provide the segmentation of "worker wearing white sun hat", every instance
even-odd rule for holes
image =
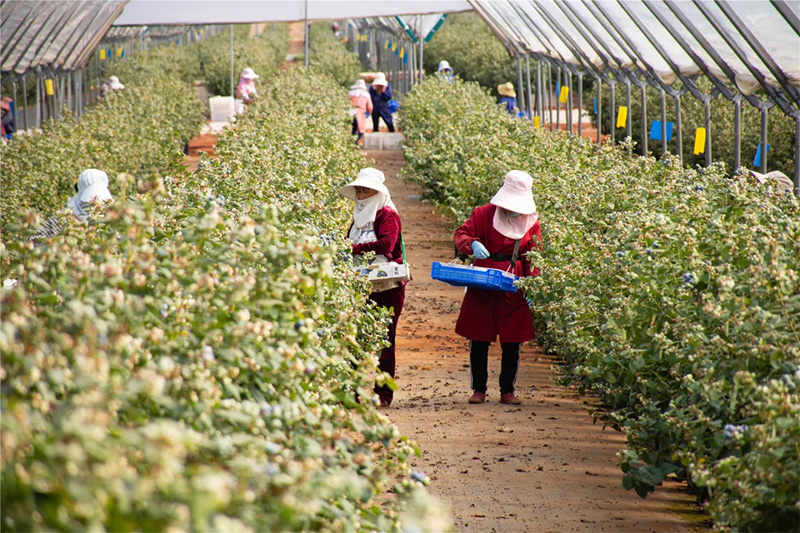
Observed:
[[[403,263],[402,228],[401,220],[388,189],[384,184],[385,176],[380,170],[373,168],[365,168],[360,171],[356,179],[340,190],[341,195],[354,201],[353,222],[348,232],[352,245],[352,252],[355,257],[369,252],[374,252],[373,264],[390,262]],[[374,282],[369,298],[381,307],[392,310],[392,320],[389,325],[388,338],[390,346],[382,350],[379,361],[379,369],[394,377],[395,373],[395,339],[398,321],[404,305],[405,297],[405,282],[391,281]],[[375,391],[382,407],[389,407],[393,398],[393,390],[386,385],[376,386]]]
[[[253,99],[258,95],[255,85],[255,80],[260,78],[253,70],[254,69],[248,67],[244,69],[240,77],[240,80],[237,86],[237,92],[236,90],[237,97],[247,104],[252,103]]]
[[[488,204],[475,209],[470,217],[454,234],[454,241],[459,253],[476,256],[475,266],[509,271],[519,277],[537,276],[539,272],[530,263],[525,255],[540,244],[541,234],[536,206],[532,194],[532,177],[523,171],[513,170],[506,174],[504,184]],[[486,398],[488,370],[488,352],[490,344],[499,338],[502,348],[500,383],[500,403],[520,404],[514,393],[521,343],[532,340],[535,334],[532,316],[524,295],[520,290],[514,293],[473,288],[467,288],[456,326],[456,333],[470,340],[470,364],[472,395],[468,403],[483,403]]]
[[[438,66],[437,72],[438,76],[448,82],[452,82],[454,79],[454,75],[453,70],[447,60],[441,60]]]

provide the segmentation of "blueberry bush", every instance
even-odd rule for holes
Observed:
[[[3,530],[203,531],[441,531],[450,528],[449,520],[424,489],[426,475],[409,471],[405,459],[419,451],[374,406],[372,383],[393,381],[377,371],[377,352],[385,343],[387,313],[367,304],[367,282],[353,274],[344,235],[350,209],[336,193],[364,164],[347,133],[347,98],[333,80],[292,70],[277,77],[256,104],[219,138],[218,159],[205,158],[193,174],[180,169],[168,174],[120,174],[112,178],[123,193],[112,205],[95,207],[88,227],[66,217],[67,228],[46,247],[34,248],[23,239],[9,239],[0,249],[4,273],[18,280],[17,286],[2,289],[0,340],[2,401],[0,479]],[[13,229],[22,237],[37,224],[33,213]],[[309,127],[295,128],[302,119]]]
[[[800,205],[793,195],[782,196],[742,175],[729,177],[720,163],[706,169],[686,169],[675,158],[629,157],[625,146],[596,145],[584,139],[534,128],[530,122],[512,118],[497,107],[486,90],[473,83],[427,81],[407,95],[402,112],[407,139],[405,177],[424,186],[425,196],[461,223],[476,206],[487,203],[511,168],[525,170],[534,177],[534,193],[542,225],[544,248],[530,255],[543,274],[519,283],[533,303],[538,343],[561,357],[560,382],[600,396],[605,407],[595,414],[605,423],[627,434],[628,448],[619,454],[624,486],[644,497],[671,474],[690,481],[720,530],[796,531],[800,522],[800,304]]]

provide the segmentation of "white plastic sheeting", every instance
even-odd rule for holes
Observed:
[[[3,73],[23,74],[33,69],[70,71],[80,69],[86,64],[105,33],[122,10],[126,0],[114,0],[102,2],[68,1],[4,0],[0,5],[0,32],[2,36],[1,69]]]
[[[781,87],[781,78],[794,87],[800,88],[800,36],[796,30],[800,25],[800,3],[795,0],[716,0],[646,0],[591,1],[586,0],[469,0],[471,4],[513,52],[524,54],[530,53],[554,58],[590,69],[638,67],[651,72],[664,84],[670,85],[678,79],[678,75],[691,76],[701,73],[701,69],[682,45],[679,39],[702,61],[711,73],[719,79],[736,85],[743,94],[749,95],[760,86]],[[768,54],[778,72],[773,72],[757,52],[758,47]],[[705,40],[717,57],[712,57],[695,36]],[[743,23],[738,29],[731,19]],[[743,27],[752,34],[743,35]]]
[[[221,24],[303,20],[306,16],[304,0],[163,0],[156,2],[149,0],[131,0],[114,25]],[[307,0],[308,19],[322,19],[326,20],[449,12],[466,11],[472,9],[465,0],[439,0],[435,1],[405,0]]]
[[[409,32],[413,34],[415,42],[421,39],[427,39],[443,20],[444,16],[441,12],[430,15],[413,15],[398,17],[378,17],[355,19],[350,19],[352,23],[362,31],[366,28],[379,29],[387,32],[400,38],[410,38]]]

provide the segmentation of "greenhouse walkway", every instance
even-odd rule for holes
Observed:
[[[453,253],[451,224],[428,204],[419,201],[420,190],[395,178],[405,163],[402,151],[365,151],[387,175],[387,183],[402,218],[407,259],[412,266],[413,280],[408,286],[405,306],[398,329],[397,381],[399,388],[392,406],[384,411],[403,433],[416,441],[423,452],[422,458],[413,460],[413,468],[429,475],[431,492],[450,505],[458,531],[587,531],[704,531],[706,518],[678,482],[669,482],[644,501],[621,486],[621,475],[615,454],[625,446],[623,435],[592,422],[587,399],[556,385],[551,378],[552,361],[534,345],[524,346],[517,385],[522,406],[508,406],[498,403],[499,349],[494,345],[490,354],[489,400],[483,405],[467,405],[470,393],[467,342],[453,332],[464,290],[433,281],[429,275],[432,261],[450,261]]]

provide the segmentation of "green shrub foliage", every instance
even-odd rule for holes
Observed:
[[[430,41],[424,45],[423,59],[425,72],[431,75],[437,72],[438,65],[441,60],[447,60],[457,76],[466,81],[475,81],[491,91],[496,96],[497,85],[510,81],[515,84],[517,79],[516,60],[510,57],[504,45],[494,35],[485,23],[473,13],[451,14]]]
[[[357,54],[352,53],[336,38],[328,24],[324,22],[311,24],[309,43],[309,67],[312,72],[331,76],[338,83],[344,87],[349,87],[357,80],[362,68]]]
[[[0,228],[18,219],[19,210],[34,208],[46,217],[65,207],[68,198],[74,194],[73,186],[80,172],[88,168],[99,168],[114,176],[119,173],[128,173],[139,176],[166,175],[182,167],[183,145],[198,133],[203,119],[202,106],[190,85],[173,76],[165,74],[174,65],[187,64],[184,53],[174,54],[180,48],[166,48],[144,52],[127,62],[119,62],[114,72],[125,82],[125,90],[111,93],[78,119],[67,116],[61,121],[44,123],[41,131],[15,136],[13,142],[0,146],[2,165],[0,207]],[[112,178],[111,191],[115,195],[120,192]]]
[[[598,146],[583,139],[533,128],[529,122],[507,116],[484,90],[472,83],[444,84],[429,80],[410,93],[401,112],[407,138],[408,178],[423,185],[427,197],[460,222],[495,193],[508,170],[520,169],[531,173],[543,232],[543,249],[530,255],[543,274],[519,284],[532,301],[538,342],[563,358],[561,382],[600,396],[607,408],[598,413],[604,422],[626,433],[629,448],[619,454],[624,486],[644,496],[672,473],[687,478],[708,497],[707,507],[717,528],[747,531],[795,531],[800,517],[797,488],[800,484],[800,322],[800,205],[793,195],[782,196],[740,174],[730,179],[720,163],[707,169],[684,169],[674,156],[660,159],[627,156],[626,147]]]
[[[288,24],[274,24],[267,27],[262,33],[255,37],[249,38],[250,25],[237,25],[234,34],[234,90],[238,83],[241,72],[246,68],[252,68],[260,77],[256,86],[262,91],[267,79],[274,75],[284,63],[288,49]],[[231,95],[230,34],[226,31],[198,43],[197,50],[202,75],[209,95]]]
[[[771,146],[767,155],[768,170],[780,170],[790,177],[794,174],[795,121],[776,107],[769,110],[767,124],[768,128],[767,143]],[[710,108],[711,120],[711,152],[713,161],[725,162],[727,172],[734,172],[734,104],[723,97],[717,96],[712,99]],[[681,98],[682,145],[684,163],[689,166],[705,165],[705,154],[693,154],[696,128],[705,127],[705,109],[703,103],[687,92]],[[759,167],[753,165],[758,146],[761,141],[761,112],[744,100],[741,104],[741,166],[760,171]],[[633,141],[641,147],[641,95],[639,87],[631,86],[631,109],[627,110],[631,120]],[[647,127],[648,135],[653,120],[661,120],[661,91],[648,86],[646,90]],[[602,102],[603,117],[602,132],[606,134],[610,132],[611,119],[608,113],[610,106],[610,87],[603,85]],[[597,124],[592,100],[596,95],[596,90],[584,91],[584,108]],[[665,108],[667,121],[675,123],[675,98],[665,94]],[[624,84],[617,84],[615,95],[615,107],[626,106],[626,90]],[[661,141],[648,139],[648,152],[661,155]],[[713,87],[708,80],[701,78],[695,81],[704,94],[708,94]],[[678,152],[676,132],[667,144],[669,151],[674,154]],[[616,128],[615,135],[619,141],[626,136],[626,128]],[[675,87],[680,91],[681,83],[677,82]],[[618,115],[614,110],[614,122]]]
[[[442,530],[450,527],[419,483],[423,475],[408,476],[406,458],[417,451],[372,404],[378,350],[384,345],[387,313],[367,304],[368,283],[353,274],[344,234],[350,210],[336,192],[365,164],[345,130],[347,102],[342,90],[327,78],[314,78],[297,71],[280,75],[241,118],[219,138],[219,160],[204,159],[195,173],[138,179],[138,188],[103,211],[98,206],[88,227],[70,220],[64,234],[42,249],[15,240],[2,249],[0,259],[8,265],[10,252],[17,254],[18,264],[9,267],[19,285],[2,291],[3,325],[0,334],[2,357],[2,525],[9,530],[357,531]],[[118,177],[122,187],[135,187],[129,176]],[[300,119],[310,126],[297,130]]]

